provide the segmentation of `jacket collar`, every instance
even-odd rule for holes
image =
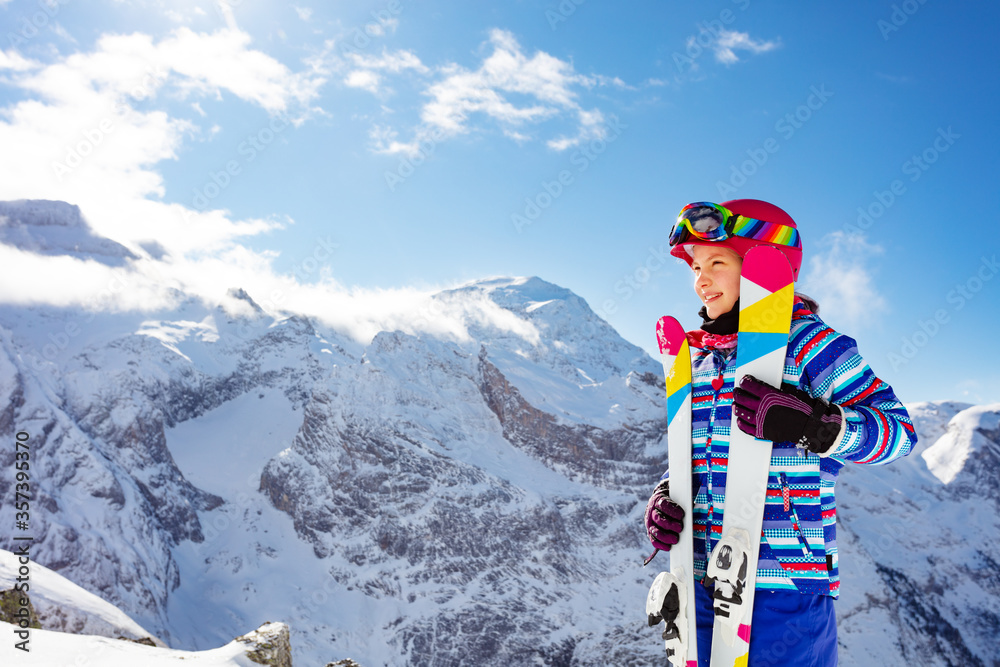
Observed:
[[[739,299],[731,311],[713,320],[706,320],[701,329],[686,332],[686,337],[690,346],[698,349],[715,350],[729,350],[736,347],[739,309]],[[793,307],[792,320],[799,319],[814,314],[814,310],[810,306],[808,302],[796,295]],[[725,325],[732,320],[736,321],[736,326],[732,332],[724,332],[729,327]],[[704,308],[699,312],[705,320]],[[721,322],[722,326],[717,325]]]

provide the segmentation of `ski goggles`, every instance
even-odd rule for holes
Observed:
[[[778,245],[800,248],[801,244],[798,230],[792,226],[755,219],[733,213],[723,206],[708,202],[697,202],[685,206],[678,215],[677,221],[671,229],[668,241],[670,246],[674,246],[693,237],[703,241],[722,242],[735,236]]]

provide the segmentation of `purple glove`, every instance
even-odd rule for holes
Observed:
[[[777,389],[746,374],[734,392],[733,412],[740,430],[757,438],[781,442],[789,441],[802,448],[820,455],[827,453],[836,441],[841,429],[843,415],[838,407],[816,398],[786,383]]]
[[[648,538],[653,546],[657,549],[667,551],[678,542],[679,534],[683,527],[684,510],[670,499],[668,481],[664,481],[657,486],[648,502],[645,512],[645,524]]]

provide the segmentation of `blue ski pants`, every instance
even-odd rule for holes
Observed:
[[[823,595],[806,595],[796,592],[758,590],[755,594],[748,667],[837,667],[837,633],[833,598]],[[710,590],[701,584],[696,584],[696,614],[699,667],[710,667],[710,661],[714,615]]]

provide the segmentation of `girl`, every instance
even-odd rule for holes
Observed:
[[[773,245],[786,256],[797,280],[802,258],[801,242],[795,222],[785,211],[764,201],[745,199],[716,204],[701,202],[684,206],[670,234],[671,254],[688,262],[694,274],[694,288],[703,305],[701,329],[686,334],[692,351],[692,441],[693,511],[687,528],[693,532],[696,587],[699,665],[709,666],[713,621],[711,584],[705,580],[706,560],[721,536],[725,506],[729,437],[732,427],[773,442],[755,591],[749,666],[784,665],[825,667],[837,665],[836,623],[833,606],[839,588],[835,490],[836,475],[845,463],[884,464],[908,454],[917,439],[910,418],[889,385],[877,378],[859,354],[854,340],[831,329],[818,316],[818,305],[807,297],[796,295],[781,387],[772,387],[749,376],[737,378],[740,271],[745,252],[757,245]],[[685,525],[683,510],[670,499],[666,473],[649,500],[644,517],[648,536],[654,547],[668,551]]]

